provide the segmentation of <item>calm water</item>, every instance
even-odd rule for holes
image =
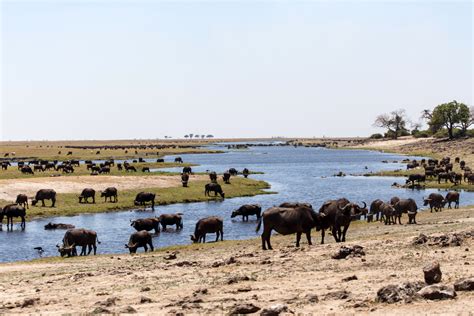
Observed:
[[[317,148],[269,147],[252,147],[247,150],[232,150],[223,154],[206,154],[184,155],[183,159],[187,162],[201,164],[194,171],[214,170],[221,173],[231,167],[241,170],[245,167],[266,173],[250,177],[267,181],[278,194],[228,199],[222,201],[172,205],[157,207],[155,213],[130,211],[68,217],[59,217],[35,220],[27,223],[25,232],[20,230],[19,225],[15,225],[13,232],[8,232],[4,229],[0,234],[0,262],[23,260],[37,258],[39,254],[32,248],[40,246],[45,250],[44,256],[57,256],[57,251],[55,245],[61,242],[64,230],[44,231],[44,225],[50,221],[74,224],[78,228],[88,228],[96,231],[102,244],[98,246],[98,253],[110,253],[129,252],[123,247],[134,230],[130,225],[130,219],[154,216],[159,214],[180,212],[184,213],[184,229],[179,232],[168,232],[162,233],[154,238],[155,247],[190,243],[189,235],[193,233],[196,221],[200,218],[212,215],[224,217],[224,239],[244,239],[256,237],[255,228],[256,220],[251,220],[247,223],[243,223],[240,218],[231,220],[230,215],[233,210],[246,203],[260,203],[263,209],[287,201],[305,201],[317,208],[326,200],[342,197],[355,201],[366,201],[368,205],[373,200],[377,198],[388,200],[394,195],[414,198],[421,207],[423,197],[437,190],[416,191],[392,188],[391,184],[396,181],[402,183],[403,179],[386,177],[365,177],[349,176],[342,178],[331,176],[340,171],[350,174],[358,174],[370,171],[387,170],[405,167],[401,164],[383,164],[382,160],[401,160],[406,157],[375,152],[348,150],[333,150]],[[465,192],[461,193],[461,205],[474,204],[474,193]],[[208,240],[213,240],[213,236],[208,236]],[[166,157],[168,161],[174,157]]]

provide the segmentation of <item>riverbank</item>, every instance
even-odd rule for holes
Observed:
[[[19,185],[27,181],[13,183],[12,187],[2,186],[2,197],[11,197],[0,201],[0,207],[12,202],[16,194],[25,192],[29,197],[40,187],[49,186],[58,191],[56,204],[54,208],[49,207],[51,201],[46,201],[46,207],[32,206],[27,210],[27,220],[40,217],[71,216],[86,213],[94,213],[118,211],[138,208],[133,202],[137,193],[142,191],[156,193],[155,205],[161,205],[219,200],[221,197],[209,197],[204,195],[204,185],[209,182],[207,175],[192,175],[188,187],[184,188],[181,184],[180,176],[161,176],[135,177],[131,176],[123,177],[71,177],[60,179],[56,178],[46,179],[31,179],[26,187]],[[265,182],[241,177],[231,177],[231,184],[221,184],[226,198],[253,196],[261,194],[271,194],[269,184]],[[96,191],[96,203],[78,203],[78,197],[84,187],[93,187]],[[104,199],[100,197],[100,190],[104,190],[108,186],[115,186],[119,190],[117,203],[104,202]],[[31,180],[41,180],[35,182]]]
[[[319,245],[320,235],[313,231],[313,246],[308,246],[304,237],[300,249],[294,247],[295,236],[272,236],[274,251],[262,251],[260,239],[232,241],[165,248],[148,254],[128,255],[105,255],[66,259],[57,257],[18,263],[0,264],[0,312],[19,313],[127,313],[134,312],[143,313],[226,314],[243,304],[252,304],[257,311],[280,304],[289,311],[296,313],[360,313],[459,314],[474,310],[474,292],[458,292],[455,300],[432,301],[414,298],[410,303],[400,302],[392,304],[376,302],[377,292],[384,285],[423,281],[423,267],[434,260],[440,262],[442,273],[442,283],[450,286],[459,279],[472,276],[474,272],[473,236],[461,238],[462,246],[414,245],[412,240],[420,234],[435,235],[471,231],[474,223],[474,207],[436,213],[422,212],[417,215],[418,225],[398,225],[388,226],[378,223],[355,222],[349,229],[345,246],[360,245],[365,252],[364,256],[338,260],[330,258],[341,247],[328,235],[326,245]],[[159,248],[159,239],[155,239],[155,246]]]

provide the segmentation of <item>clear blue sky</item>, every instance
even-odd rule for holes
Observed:
[[[32,2],[2,1],[1,6],[1,139],[88,139],[180,137],[187,133],[210,133],[220,137],[287,136],[365,136],[378,130],[371,126],[377,114],[404,107],[415,121],[422,110],[453,99],[473,106],[473,5],[471,1],[337,2],[225,2],[95,1],[79,2],[65,1]]]

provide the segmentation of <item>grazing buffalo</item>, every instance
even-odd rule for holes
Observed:
[[[181,175],[181,179],[182,185],[183,187],[187,187],[188,185],[189,178],[189,174],[187,173],[182,173]]]
[[[210,180],[211,182],[216,183],[217,183],[217,176],[216,172],[210,172],[209,174]]]
[[[130,254],[136,253],[137,249],[138,248],[143,247],[145,252],[149,251],[148,250],[148,246],[150,247],[151,251],[154,251],[151,234],[147,231],[146,230],[142,230],[134,233],[130,236],[128,244],[125,244],[125,248],[129,249]]]
[[[451,180],[451,176],[450,174],[446,172],[443,172],[438,174],[438,184],[440,184],[442,179],[444,179],[446,184],[449,181],[447,180]]]
[[[43,172],[45,171],[45,167],[42,165],[34,165],[33,168],[34,171],[38,171]]]
[[[284,202],[279,205],[279,207],[284,208],[288,208],[305,207],[312,208],[312,205],[310,203],[292,202]]]
[[[52,223],[50,222],[44,226],[44,229],[47,230],[64,229],[71,229],[75,228],[75,226],[71,224],[57,223]]]
[[[177,213],[175,214],[163,214],[159,216],[159,220],[161,224],[163,231],[166,231],[167,227],[167,226],[176,225],[176,230],[182,229],[183,228],[183,224],[182,213]]]
[[[56,198],[56,193],[54,190],[50,189],[42,189],[38,191],[37,192],[35,196],[35,200],[34,198],[31,202],[32,207],[33,206],[37,206],[36,205],[40,200],[42,203],[42,207],[46,206],[45,205],[45,200],[51,200],[52,202],[51,208],[55,206]]]
[[[144,218],[138,219],[131,221],[131,222],[130,226],[134,227],[137,231],[143,231],[141,230],[149,231],[154,230],[157,235],[160,231],[160,219],[156,217],[154,218]]]
[[[214,196],[217,196],[219,193],[222,198],[225,198],[225,194],[222,189],[222,188],[219,184],[215,183],[209,183],[205,185],[205,196],[210,196],[210,192],[214,192]]]
[[[467,174],[467,180],[468,184],[474,184],[474,173],[471,173]]]
[[[16,198],[16,199],[15,203],[24,207],[27,209],[28,209],[28,199],[27,195],[23,194],[18,194]]]
[[[424,198],[424,206],[430,206],[430,211],[432,212],[434,207],[436,212],[441,211],[444,206],[445,206],[447,202],[441,194],[437,193],[432,193],[427,197],[429,198]]]
[[[150,172],[150,168],[148,167],[143,167],[142,170],[142,172],[148,172],[149,173]]]
[[[368,221],[369,222],[373,220],[373,216],[375,215],[376,217],[376,221],[382,220],[383,216],[383,214],[380,208],[380,206],[385,202],[381,201],[383,200],[377,199],[373,201],[370,206],[367,219]]]
[[[422,182],[425,182],[426,180],[426,176],[423,174],[410,174],[408,177],[407,181],[406,179],[406,184],[409,184],[411,182],[414,187],[415,184],[415,180],[419,185],[421,181]]]
[[[65,165],[64,167],[63,165],[62,172],[65,173],[74,173],[74,167],[71,165]]]
[[[105,197],[104,202],[107,202],[107,198],[109,198],[109,201],[115,203],[118,201],[117,196],[118,196],[118,192],[116,188],[114,187],[109,187],[102,191],[101,193],[101,197]],[[112,197],[114,198],[112,201]]]
[[[99,174],[109,174],[111,170],[110,167],[106,166],[102,166],[104,167],[100,167]]]
[[[466,165],[466,163],[463,159],[461,162],[460,160],[460,166],[461,170],[464,170]]]
[[[459,192],[453,191],[449,191],[451,192],[448,192],[445,198],[445,200],[448,204],[448,206],[449,210],[451,207],[451,203],[453,203],[455,204],[454,209],[459,208],[459,199],[460,195]]]
[[[7,161],[8,162],[2,162],[1,165],[2,170],[7,170],[9,165],[10,167],[11,165],[11,163]]]
[[[159,158],[155,161],[158,163],[164,163],[165,162],[164,159],[160,158]]]
[[[308,244],[311,245],[311,229],[315,227],[319,230],[321,227],[321,216],[315,212],[312,208],[301,206],[303,207],[291,208],[271,207],[264,212],[258,222],[256,230],[258,232],[263,221],[263,232],[261,236],[262,242],[262,250],[272,249],[271,242],[270,244],[271,231],[274,230],[280,234],[285,235],[296,233],[296,246],[299,247],[301,237],[302,233],[305,233],[307,238]]]
[[[453,164],[451,163],[449,163],[445,165],[445,170],[446,172],[450,172],[453,171]]]
[[[249,169],[245,168],[244,168],[242,172],[243,176],[246,178],[247,178],[250,172],[249,173]]]
[[[179,163],[183,163],[183,161],[181,157],[176,157],[174,160],[174,162]]]
[[[51,169],[55,169],[55,164],[51,162],[47,163],[44,167],[45,171],[50,171]]]
[[[223,180],[225,184],[230,184],[230,180],[231,174],[228,172],[224,172],[223,176]]]
[[[398,199],[398,201],[394,204],[391,203],[394,207],[396,211],[395,214],[395,223],[398,217],[398,221],[400,225],[401,223],[401,217],[402,213],[407,213],[408,215],[408,220],[409,218],[408,224],[416,224],[416,216],[418,208],[418,207],[414,199],[410,198],[408,199]],[[393,197],[392,200],[394,199]]]
[[[93,172],[95,172],[99,173],[101,169],[101,167],[96,165],[92,165],[94,166],[91,166],[90,170]]]
[[[185,174],[192,174],[192,168],[189,166],[187,166],[183,168],[182,173]]]
[[[126,165],[125,164],[125,168],[128,173],[130,171],[137,172],[136,168],[134,166]]]
[[[238,175],[238,171],[234,168],[231,168],[227,171],[229,172],[231,176],[236,176]]]
[[[155,200],[156,195],[154,193],[146,192],[141,192],[137,194],[137,195],[134,202],[135,206],[139,206],[140,205],[145,207],[143,208],[146,208],[146,204],[147,202],[151,202],[151,207],[154,212]]]
[[[124,170],[123,169],[123,167],[121,163],[117,163],[117,169],[120,171]]]
[[[7,231],[9,228],[9,226],[12,231],[13,229],[13,218],[21,217],[21,226],[22,230],[24,230],[26,225],[25,219],[26,215],[26,210],[24,207],[17,204],[8,204],[10,205],[6,205],[2,210],[0,207],[0,229],[3,223],[3,218],[6,217],[7,219]]]
[[[451,180],[454,184],[455,185],[461,184],[462,183],[463,175],[459,173],[452,172],[451,175]]]
[[[73,158],[70,162],[71,165],[79,167],[80,165],[80,164],[79,160],[74,160]]]
[[[95,231],[83,229],[71,229],[65,232],[62,246],[57,245],[61,257],[66,256],[77,256],[76,246],[82,247],[80,255],[86,255],[87,246],[89,250],[87,254],[88,256],[93,249],[95,256],[96,254],[97,247],[96,243],[101,244],[97,237],[97,233]]]
[[[193,243],[199,243],[201,242],[205,243],[206,233],[216,233],[216,243],[219,239],[219,234],[222,242],[223,240],[223,221],[221,218],[214,216],[201,219],[196,223],[195,230],[194,234],[190,236]]]
[[[324,242],[325,229],[332,228],[332,232],[333,236],[337,242],[345,242],[346,234],[352,220],[352,216],[355,215],[368,214],[365,201],[363,207],[357,205],[344,198],[337,200],[331,200],[324,203],[320,208],[319,212],[322,217],[322,224],[321,231],[322,235],[321,244],[325,243]]]
[[[237,216],[242,216],[242,220],[244,221],[248,221],[248,217],[254,215],[256,215],[257,219],[260,219],[261,215],[261,206],[256,204],[245,204],[247,205],[243,205],[236,210],[232,212],[231,218],[235,218]]]
[[[21,173],[26,174],[31,174],[33,175],[34,173],[30,166],[24,166],[20,168],[21,172]]]
[[[86,203],[88,203],[89,198],[92,198],[92,203],[95,203],[95,190],[91,188],[84,188],[80,196],[78,197],[79,201],[79,203],[83,203],[83,201]]]

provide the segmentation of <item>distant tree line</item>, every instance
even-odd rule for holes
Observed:
[[[214,136],[210,134],[204,135],[206,134],[198,135],[200,134],[196,134],[190,133],[192,134],[188,134],[184,135],[184,138],[189,139],[191,139],[196,138],[194,139],[202,138],[200,139],[209,138],[207,139],[211,138],[214,138]]]
[[[428,137],[432,136],[440,138],[446,138],[453,139],[459,137],[474,136],[474,131],[470,128],[474,122],[474,107],[455,101],[444,103],[437,106],[433,110],[427,109],[422,111],[419,121],[414,123],[408,118],[405,109],[395,110],[389,113],[381,114],[376,117],[373,126],[386,129],[385,135],[379,134],[373,134],[370,138],[389,138],[396,139],[401,136],[405,136],[412,135],[416,137]],[[421,130],[423,120],[427,123],[428,127],[426,130]]]

